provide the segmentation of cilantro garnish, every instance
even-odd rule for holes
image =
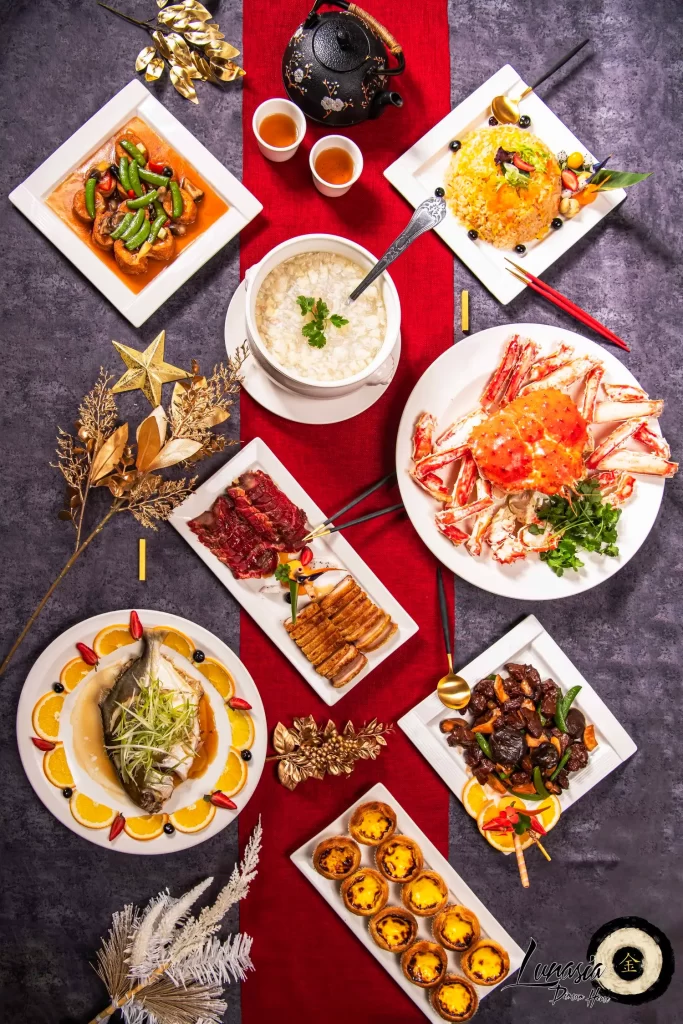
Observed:
[[[274,574],[277,581],[284,583],[288,583],[290,579],[290,567],[289,563],[279,563]]]
[[[304,324],[302,328],[302,333],[312,347],[323,348],[327,340],[325,334],[326,324],[330,323],[338,329],[350,322],[339,314],[330,314],[328,307],[321,297],[316,300],[312,297],[298,296],[296,300],[300,307],[303,317],[311,313],[312,319]]]
[[[617,524],[621,515],[621,510],[604,501],[597,480],[589,479],[579,483],[570,499],[555,495],[546,499],[537,511],[538,519],[549,525],[553,532],[562,536],[556,549],[540,553],[541,560],[547,563],[555,575],[562,576],[565,569],[577,570],[585,565],[576,554],[581,549],[612,557],[618,556],[617,537]],[[544,531],[540,526],[534,524],[529,527],[531,533],[537,535]]]

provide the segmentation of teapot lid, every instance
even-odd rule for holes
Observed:
[[[313,52],[318,61],[331,71],[340,73],[353,71],[362,65],[371,54],[371,44],[364,29],[359,21],[347,15],[340,15],[323,19],[314,32],[312,44]]]

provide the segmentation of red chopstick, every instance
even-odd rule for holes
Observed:
[[[514,262],[506,258],[521,274],[517,274],[507,268],[510,273],[518,279],[523,281],[533,290],[599,334],[626,351],[630,351],[630,347],[618,336],[608,328],[561,293]]]

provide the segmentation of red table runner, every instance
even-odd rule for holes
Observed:
[[[264,829],[264,845],[257,884],[241,909],[241,928],[254,937],[255,975],[241,990],[243,1024],[296,1020],[346,1024],[351,1017],[379,1024],[422,1020],[422,1016],[292,864],[288,856],[376,782],[383,781],[440,849],[447,853],[448,793],[441,780],[399,729],[378,762],[361,762],[350,778],[305,781],[291,794],[276,781],[274,765],[268,764],[255,797],[238,820],[242,845],[260,812]],[[303,3],[277,5],[267,0],[245,0],[242,42],[249,74],[245,80],[243,118],[244,154],[243,181],[263,203],[264,211],[241,236],[242,273],[278,243],[301,233],[328,232],[351,238],[379,256],[407,222],[412,209],[383,177],[383,170],[450,109],[449,41],[446,0],[411,5],[372,0],[369,12],[387,26],[404,48],[408,72],[393,82],[406,101],[401,111],[390,108],[380,117],[348,131],[364,153],[364,172],[345,198],[332,200],[321,197],[312,184],[307,158],[313,142],[336,129],[310,125],[296,157],[284,164],[269,163],[259,153],[250,127],[254,110],[263,99],[284,94],[280,68],[286,42],[310,9]],[[241,438],[262,437],[322,509],[331,512],[393,468],[396,433],[401,412],[414,383],[431,362],[453,342],[453,264],[451,254],[435,235],[424,236],[390,269],[402,303],[402,356],[394,382],[374,407],[348,422],[327,426],[303,426],[275,417],[244,395],[241,402]],[[395,721],[427,693],[444,668],[433,559],[405,516],[399,513],[352,529],[347,538],[418,623],[421,631],[332,709],[328,709],[246,613],[241,616],[240,653],[263,694],[270,732],[280,719],[288,724],[295,715],[359,724],[370,718]],[[361,513],[398,501],[397,490],[375,494],[360,509]]]

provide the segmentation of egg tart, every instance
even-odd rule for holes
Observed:
[[[377,801],[361,804],[352,815],[349,825],[349,831],[356,841],[371,846],[377,846],[394,833],[396,826],[396,815],[392,808],[385,803]]]
[[[359,916],[372,916],[384,907],[387,902],[389,894],[387,882],[376,870],[369,868],[362,868],[356,871],[342,882],[341,893],[344,902],[348,910]]]
[[[449,904],[436,916],[432,928],[434,938],[448,949],[461,952],[468,949],[480,939],[480,928],[478,920],[475,914],[464,906]]]
[[[448,888],[442,877],[434,871],[424,871],[411,881],[402,886],[402,900],[407,909],[419,916],[426,917],[434,915],[443,909],[448,900]]]
[[[417,939],[418,925],[414,916],[405,908],[387,906],[378,913],[371,919],[369,929],[371,935],[377,945],[390,952],[400,954],[407,950]]]
[[[461,955],[461,968],[472,983],[488,986],[497,984],[507,976],[510,968],[510,961],[507,952],[496,941],[489,939],[483,939]]]
[[[476,1012],[478,1007],[478,996],[472,984],[464,978],[455,974],[449,974],[431,991],[430,996],[433,1008],[444,1020],[452,1022],[464,1022],[470,1020]]]
[[[411,881],[419,874],[423,866],[423,855],[417,843],[413,840],[406,836],[394,834],[380,845],[376,852],[376,861],[378,869],[389,881],[404,883]]]
[[[421,988],[429,988],[439,983],[445,977],[447,969],[447,956],[445,950],[440,945],[424,940],[415,943],[402,954],[401,965],[404,976],[412,983]]]
[[[334,881],[341,881],[357,870],[360,864],[361,854],[359,847],[353,840],[346,836],[338,836],[324,840],[316,847],[313,857],[313,863],[316,871],[325,877]]]

